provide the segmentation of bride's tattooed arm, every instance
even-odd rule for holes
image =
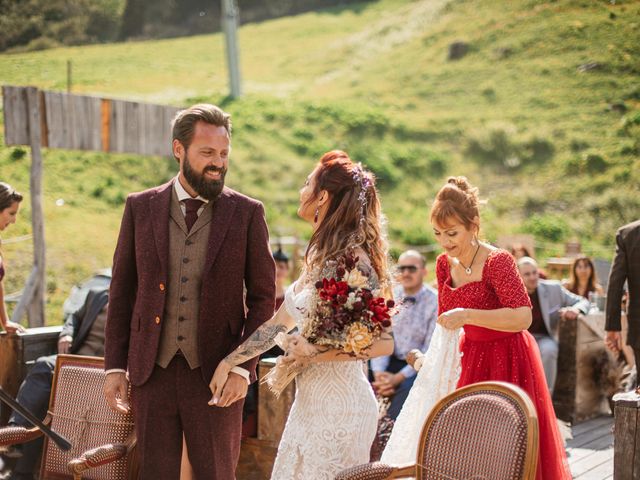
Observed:
[[[287,333],[289,329],[286,325],[282,324],[274,323],[270,321],[262,325],[255,331],[235,350],[225,358],[226,362],[233,366],[241,364],[257,356],[275,346],[275,338],[280,333]]]

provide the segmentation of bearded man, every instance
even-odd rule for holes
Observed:
[[[178,175],[165,185],[128,195],[114,258],[106,331],[105,356],[105,396],[113,409],[123,411],[128,410],[127,391],[131,382],[131,401],[135,419],[141,479],[179,479],[183,434],[196,478],[227,480],[233,478],[239,455],[243,400],[250,382],[255,379],[255,360],[236,368],[225,386],[219,405],[232,405],[225,408],[207,405],[212,396],[208,386],[218,363],[273,314],[275,299],[275,268],[269,245],[264,209],[261,203],[223,186],[229,163],[231,126],[230,116],[214,105],[198,104],[178,113],[173,123],[173,154],[180,166]]]

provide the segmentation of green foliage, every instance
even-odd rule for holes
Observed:
[[[0,4],[0,8],[3,13],[0,17],[0,52],[8,49],[34,51],[51,48],[61,45],[76,45],[116,40],[119,29],[124,0],[31,0],[17,1],[3,0]]]
[[[569,226],[565,218],[559,215],[551,214],[534,214],[523,223],[522,228],[522,232],[532,234],[538,239],[545,240],[556,243],[564,240],[570,231]]]
[[[482,164],[495,166],[512,170],[520,168],[526,165],[537,165],[545,163],[553,157],[555,148],[552,142],[536,135],[526,138],[521,138],[515,126],[507,124],[493,124],[484,129],[479,129],[472,132],[467,140],[466,153],[470,158]]]

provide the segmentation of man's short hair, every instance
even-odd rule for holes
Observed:
[[[417,259],[420,261],[422,268],[426,267],[426,261],[423,255],[418,252],[418,251],[410,249],[402,253],[399,258],[398,261],[400,261],[405,258],[412,258]]]
[[[202,103],[194,105],[177,113],[172,122],[172,140],[178,140],[184,147],[187,150],[193,139],[196,124],[201,121],[216,126],[225,128],[230,138],[232,129],[231,120],[231,116],[215,105]]]
[[[523,265],[531,265],[535,267],[536,268],[538,268],[538,265],[535,259],[532,258],[527,256],[524,256],[517,260],[517,266],[520,267]]]

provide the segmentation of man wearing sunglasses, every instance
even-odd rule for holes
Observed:
[[[394,291],[394,297],[401,305],[399,312],[393,318],[393,329],[395,346],[393,355],[389,356],[373,358],[370,363],[374,378],[373,386],[378,394],[392,399],[386,415],[395,420],[398,415],[415,379],[416,372],[406,361],[406,354],[413,349],[418,349],[422,352],[426,352],[437,320],[437,291],[423,283],[427,272],[425,260],[420,253],[414,250],[409,250],[400,255],[396,269],[399,285]]]

